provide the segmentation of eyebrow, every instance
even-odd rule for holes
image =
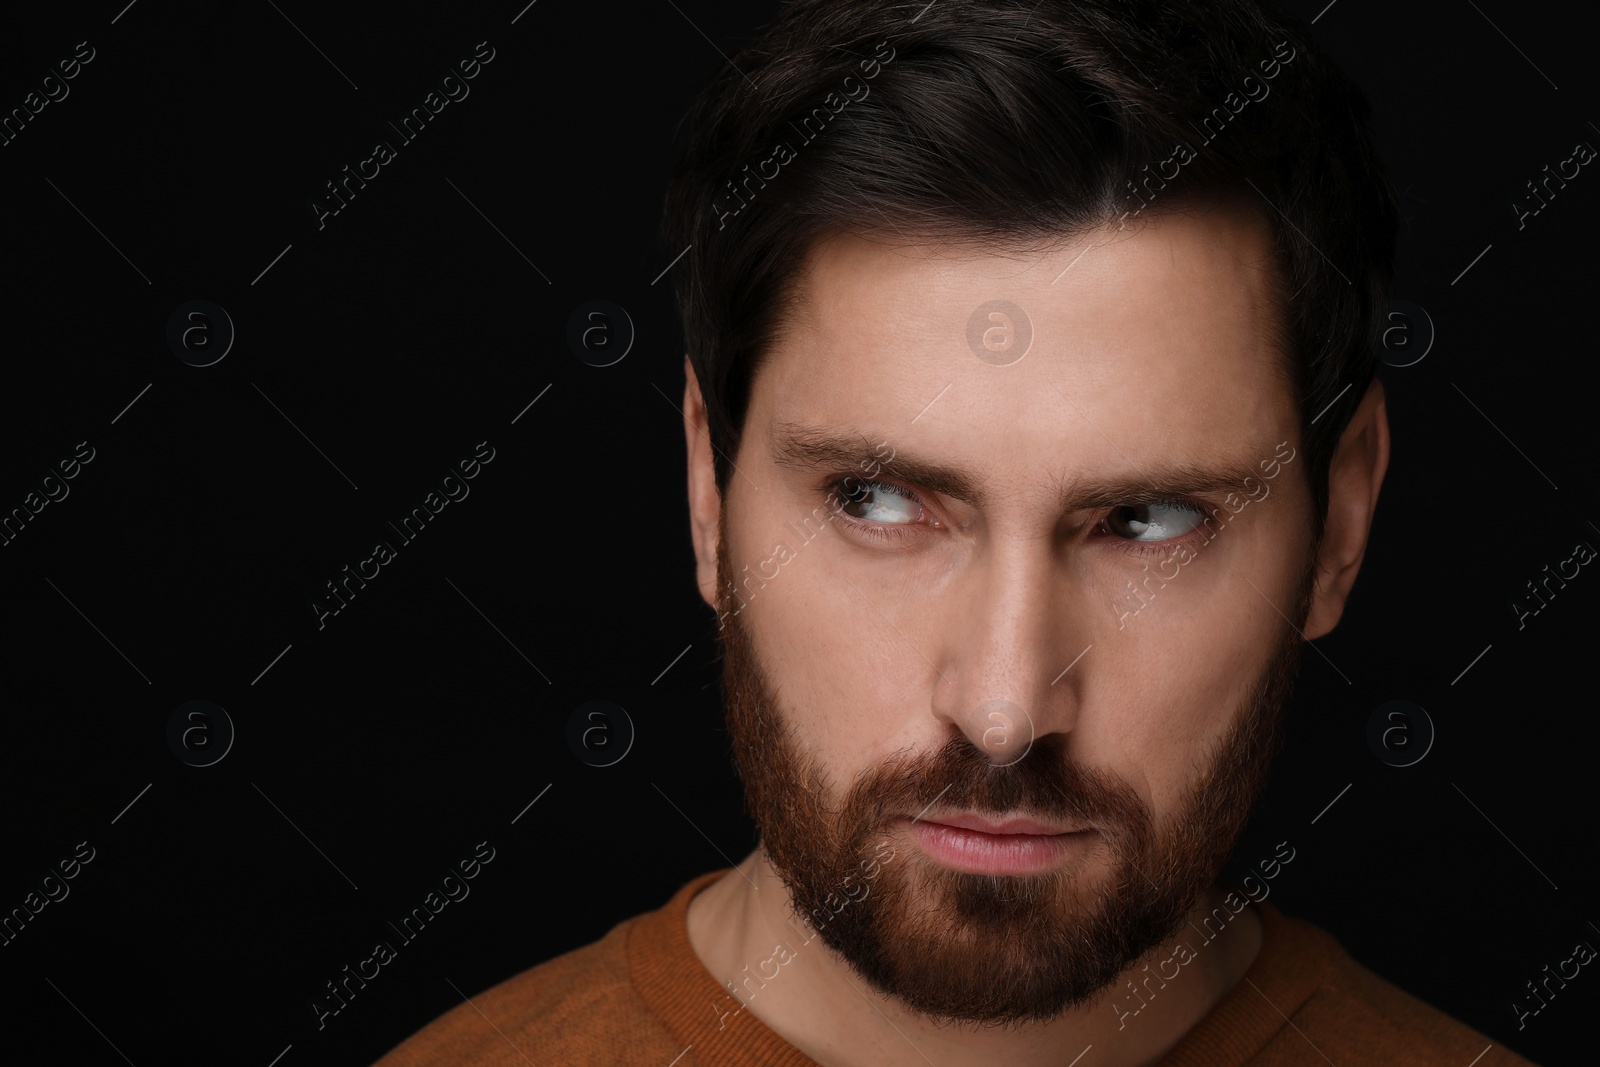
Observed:
[[[958,467],[932,462],[895,449],[892,443],[883,438],[877,446],[866,433],[780,421],[769,435],[772,459],[781,468],[802,473],[828,469],[855,474],[869,482],[874,465],[895,478],[955,499],[982,511],[990,498],[980,484],[981,476]],[[1062,513],[1152,502],[1169,497],[1207,496],[1245,488],[1246,478],[1262,479],[1264,474],[1248,461],[1235,459],[1212,464],[1190,463],[1156,463],[1148,468],[1110,477],[1081,478],[1068,482],[1051,479]],[[893,457],[886,461],[878,449],[887,444]]]

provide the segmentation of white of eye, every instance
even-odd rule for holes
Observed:
[[[914,522],[921,508],[920,503],[911,499],[894,486],[885,483],[867,482],[858,487],[853,493],[841,493],[842,510],[852,518],[862,521],[886,524],[908,524]]]
[[[1182,536],[1200,525],[1206,517],[1205,511],[1194,505],[1185,503],[1156,503],[1118,507],[1106,519],[1107,526],[1113,533],[1130,540],[1145,542],[1159,542]]]

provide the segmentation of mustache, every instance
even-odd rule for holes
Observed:
[[[1051,734],[1037,738],[1025,756],[1009,765],[995,766],[988,755],[964,737],[955,737],[933,752],[889,760],[868,772],[851,787],[844,806],[846,836],[861,842],[900,817],[915,817],[937,803],[941,810],[1002,816],[1023,813],[1041,819],[1096,829],[1114,843],[1148,835],[1153,819],[1147,807],[1124,781],[1110,772],[1086,767],[1067,753],[1065,735]]]

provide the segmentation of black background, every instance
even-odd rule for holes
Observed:
[[[588,941],[754,846],[721,724],[713,616],[695,593],[684,490],[682,339],[662,273],[680,252],[656,236],[679,117],[700,83],[777,9],[772,3],[670,2],[227,6],[115,0],[9,24],[0,44],[0,110],[15,105],[84,39],[96,56],[0,155],[9,342],[0,397],[0,508],[9,513],[82,440],[96,456],[0,553],[5,655],[3,911],[85,840],[96,857],[1,953],[9,1043],[77,1064],[187,1062],[366,1064],[466,996]],[[1288,840],[1297,856],[1271,885],[1280,908],[1324,926],[1377,973],[1540,1063],[1590,1062],[1600,979],[1587,968],[1520,1031],[1510,1001],[1584,939],[1598,946],[1592,676],[1600,582],[1587,568],[1520,631],[1509,603],[1526,581],[1600,537],[1592,438],[1592,255],[1600,182],[1588,166],[1519,231],[1510,198],[1583,139],[1596,146],[1592,26],[1495,1],[1443,6],[1339,0],[1316,21],[1317,38],[1368,90],[1404,213],[1395,295],[1426,308],[1438,336],[1420,364],[1385,368],[1395,446],[1363,574],[1342,626],[1304,656],[1288,745],[1237,860],[1246,865]],[[470,889],[320,1031],[308,1003],[483,840],[496,850]],[[470,488],[320,630],[309,603],[481,440],[496,450]],[[321,230],[308,204],[482,40],[496,52],[478,78]],[[585,766],[565,740],[570,712],[597,697],[623,705],[638,730],[628,757],[607,769]],[[1395,698],[1427,708],[1438,735],[1422,763],[1398,770],[1377,760],[1365,737],[1372,709]],[[564,340],[572,309],[598,297],[625,307],[638,333],[625,359],[604,369],[581,363]],[[224,306],[238,335],[222,362],[196,369],[167,347],[167,317],[193,298]],[[188,767],[167,746],[168,716],[191,698],[222,705],[238,733],[221,763]]]

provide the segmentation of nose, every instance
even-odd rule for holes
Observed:
[[[1085,622],[1073,613],[1071,590],[1062,570],[1059,543],[1050,538],[996,539],[991,541],[974,555],[952,591],[957,607],[940,637],[938,663],[941,679],[935,690],[934,713],[954,726],[997,767],[1019,761],[1043,735],[1069,732],[1076,724],[1081,663],[1076,662],[1088,641]]]

